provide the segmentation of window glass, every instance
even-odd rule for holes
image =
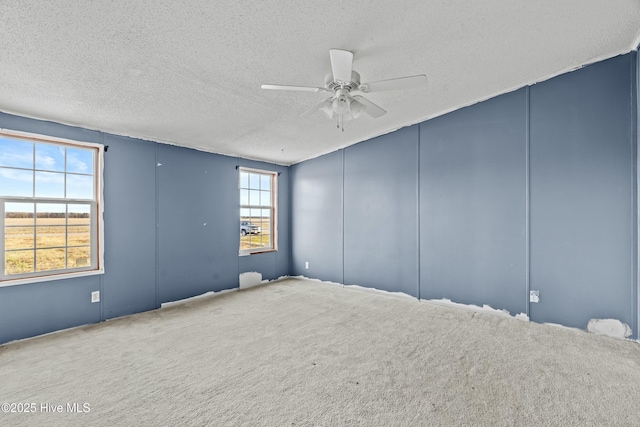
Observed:
[[[67,148],[66,171],[71,173],[75,173],[91,175],[93,174],[93,165],[94,163],[93,158],[95,150],[75,148],[70,147]]]
[[[66,198],[73,199],[92,199],[94,190],[93,178],[92,176],[71,174],[66,174]]]
[[[65,198],[65,193],[64,185],[65,179],[65,173],[43,172],[35,172],[35,197],[46,198]]]
[[[239,180],[240,188],[240,253],[252,253],[275,249],[275,243],[274,232],[275,228],[274,219],[273,193],[277,174],[267,171],[246,170],[241,168]]]
[[[65,168],[65,147],[60,145],[36,143],[35,146],[35,169],[39,170],[64,172]]]
[[[34,160],[34,142],[11,139],[0,136],[0,166],[16,168],[23,168],[32,169]]]
[[[4,267],[0,270],[0,285],[15,279],[35,278],[68,272],[99,270],[98,248],[99,228],[94,214],[100,210],[97,195],[97,179],[95,172],[99,151],[97,146],[88,144],[80,145],[57,142],[34,142],[0,135],[0,208],[4,238],[0,240],[0,255]]]
[[[34,189],[33,184],[34,173],[30,169],[29,171],[25,170],[1,167],[0,168],[0,195],[20,197],[32,197]]]

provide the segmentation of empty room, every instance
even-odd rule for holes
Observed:
[[[640,415],[638,165],[640,4],[637,0],[497,1],[318,2],[258,1],[63,1],[5,0],[0,9],[0,426],[228,425],[232,426],[639,425]]]

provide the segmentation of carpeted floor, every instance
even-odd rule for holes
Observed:
[[[0,425],[23,426],[46,425],[76,426],[195,425],[299,426],[304,425],[483,425],[487,426],[544,425],[640,425],[640,347],[639,343],[411,300],[300,279],[286,279],[263,286],[194,300],[150,312],[0,346],[0,401],[36,410],[30,413],[0,413]]]

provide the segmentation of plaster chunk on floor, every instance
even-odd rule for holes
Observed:
[[[592,333],[611,336],[617,338],[621,338],[623,339],[629,337],[632,333],[631,328],[626,324],[616,319],[591,319],[588,323],[587,330]]]

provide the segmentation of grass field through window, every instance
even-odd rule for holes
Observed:
[[[248,234],[244,236],[240,235],[240,249],[243,250],[257,249],[271,246],[271,223],[269,218],[248,218],[242,217],[240,221],[247,221],[262,228],[260,234]]]
[[[37,218],[34,225],[34,218],[6,218],[4,231],[5,235],[5,274],[18,274],[36,271],[45,271],[89,266],[91,257],[90,245],[91,235],[89,218]]]

